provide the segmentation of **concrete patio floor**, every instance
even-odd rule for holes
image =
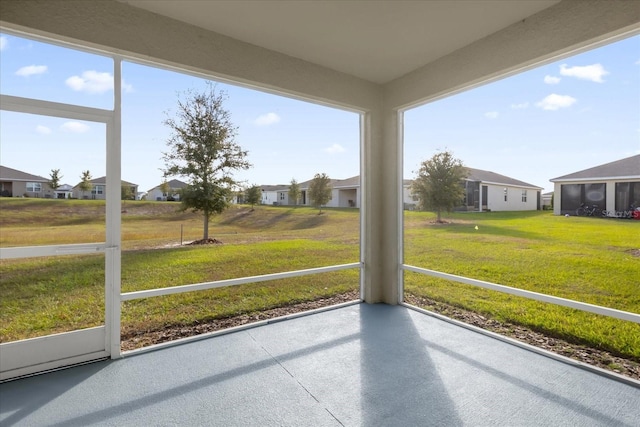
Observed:
[[[521,426],[636,426],[640,425],[640,388],[576,367],[401,306],[358,304],[130,356],[116,361],[99,362],[0,384],[0,426],[85,426],[92,425],[137,426]]]

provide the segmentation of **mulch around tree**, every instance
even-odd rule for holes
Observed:
[[[189,243],[186,244],[188,245],[198,245],[217,244],[223,244],[223,242],[217,239],[213,238],[209,238],[205,239],[201,239],[193,241]]]
[[[640,360],[633,360],[613,355],[607,351],[565,341],[561,339],[550,337],[526,327],[489,318],[479,314],[433,300],[406,294],[405,301],[409,304],[438,313],[453,319],[512,338],[563,356],[635,379],[640,381]],[[274,318],[338,304],[359,299],[359,294],[356,290],[342,294],[266,310],[189,325],[168,326],[160,330],[140,331],[123,331],[121,347],[123,351],[131,350],[178,339],[212,332]]]

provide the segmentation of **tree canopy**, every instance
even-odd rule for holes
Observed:
[[[298,183],[295,179],[292,179],[290,183],[288,194],[289,199],[290,203],[292,203],[297,206],[299,202],[301,197],[301,192],[300,187]]]
[[[171,192],[172,191],[170,185],[166,179],[165,178],[161,184],[160,184],[159,188],[163,195],[164,199],[165,197],[165,201],[169,201],[173,200],[173,196]]]
[[[78,186],[82,193],[83,199],[84,197],[84,193],[88,191],[91,191],[94,185],[90,182],[92,178],[91,174],[89,170],[85,170],[87,171],[82,171],[80,184]]]
[[[452,153],[448,151],[444,151],[436,154],[429,159],[422,162],[412,184],[411,190],[412,194],[418,198],[418,208],[421,210],[430,210],[436,212],[437,216],[437,222],[442,222],[441,215],[442,211],[451,212],[454,208],[462,203],[464,195],[464,190],[462,183],[466,175],[466,170],[462,162],[454,157]]]
[[[332,188],[330,179],[328,175],[324,173],[320,174],[316,174],[311,182],[309,186],[309,197],[313,206],[319,208],[319,215],[322,211],[322,206],[327,204],[331,199]]]
[[[60,169],[52,169],[50,175],[50,179],[48,183],[49,187],[53,190],[55,190],[60,186],[60,182],[63,176],[61,175],[60,174]]]
[[[229,111],[224,108],[224,102],[227,98],[226,92],[216,90],[216,86],[209,82],[208,89],[200,93],[188,90],[184,100],[178,100],[177,111],[174,118],[169,117],[163,122],[172,132],[167,142],[168,151],[162,154],[165,164],[164,177],[178,176],[187,178],[188,184],[181,192],[181,205],[183,210],[190,210],[203,213],[203,240],[208,240],[208,226],[210,217],[225,210],[230,202],[234,189],[240,184],[234,177],[235,171],[248,169],[251,165],[247,160],[248,152],[242,149],[235,141],[238,129],[233,125]]]
[[[121,183],[121,200],[134,200],[136,195],[135,194],[134,188],[130,185],[123,183]]]
[[[246,202],[251,205],[251,210],[254,210],[255,205],[260,203],[262,197],[262,193],[260,187],[256,185],[252,186],[246,190],[245,194],[246,198]]]

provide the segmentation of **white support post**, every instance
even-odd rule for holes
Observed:
[[[121,59],[114,56],[114,107],[112,120],[107,124],[106,168],[107,172],[106,185],[106,238],[105,283],[105,300],[106,348],[113,360],[121,357],[120,344],[121,298],[121,180]]]
[[[397,302],[401,304],[404,300],[404,270],[401,268],[404,263],[404,202],[403,193],[404,189],[403,184],[404,161],[403,157],[404,137],[404,112],[400,110],[396,112],[397,120],[396,125],[397,169],[396,173],[397,187],[397,198],[396,202],[398,211],[397,218],[397,234],[398,238],[397,245],[397,252],[398,256],[397,263]]]

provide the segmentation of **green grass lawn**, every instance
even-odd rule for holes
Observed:
[[[633,312],[640,313],[640,259],[634,251],[640,249],[640,221],[552,216],[549,212],[469,213],[451,215],[449,224],[434,224],[432,213],[405,212],[405,263],[520,288]],[[122,211],[122,288],[125,292],[355,262],[359,260],[359,212],[352,209],[329,209],[321,216],[312,208],[258,206],[253,212],[247,206],[236,206],[211,221],[210,235],[224,241],[224,245],[180,246],[180,239],[187,241],[201,238],[201,217],[197,214],[177,212],[178,203],[156,202],[127,202]],[[102,324],[104,299],[104,255],[88,255],[2,261],[0,268],[0,338],[2,342]],[[349,270],[318,275],[125,302],[122,313],[123,331],[156,330],[172,324],[186,325],[241,313],[247,313],[358,289],[358,270]],[[616,320],[411,273],[405,273],[405,292],[424,296],[532,328],[573,341],[607,349],[617,354],[640,360],[640,325]],[[104,203],[99,201],[70,201],[23,199],[0,199],[0,243],[1,247],[104,241]]]
[[[640,223],[636,221],[554,216],[547,212],[464,214],[453,215],[453,224],[435,225],[428,213],[406,212],[405,217],[405,263],[416,266],[631,312],[640,313],[640,259],[635,251],[640,249]],[[550,335],[608,350],[640,360],[640,325],[544,303],[408,272],[405,276],[405,292],[427,297],[481,313],[497,319],[527,326]]]

